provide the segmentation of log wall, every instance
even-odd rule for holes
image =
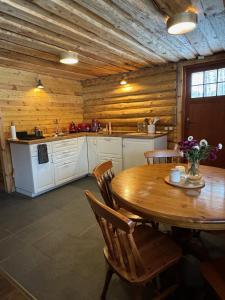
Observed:
[[[169,135],[169,146],[173,147],[176,140],[176,64],[170,64],[160,67],[148,68],[126,74],[128,82],[125,86],[120,86],[121,75],[114,75],[98,79],[83,80],[84,121],[90,122],[94,118],[98,119],[104,127],[106,123],[111,122],[113,130],[124,131],[137,130],[137,122],[143,122],[144,118],[160,117],[160,121],[157,127],[160,130],[164,130],[164,127],[172,127],[173,129]]]
[[[25,130],[31,132],[36,125],[46,133],[52,133],[56,128],[55,120],[59,119],[59,127],[63,129],[67,129],[69,124],[72,120],[79,122],[83,120],[83,104],[81,92],[82,88],[80,82],[43,75],[10,68],[0,67],[0,108],[1,114],[0,118],[1,138],[1,151],[2,170],[0,173],[4,173],[5,183],[8,191],[12,185],[12,168],[10,158],[8,145],[5,141],[9,136],[11,120],[15,122],[17,131]],[[42,90],[35,88],[36,82],[39,77],[45,88]]]

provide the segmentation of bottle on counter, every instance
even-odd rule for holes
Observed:
[[[17,139],[16,132],[16,127],[14,122],[12,120],[10,129],[11,133],[11,139],[16,140]]]

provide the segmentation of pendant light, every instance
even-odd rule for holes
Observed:
[[[167,25],[168,33],[174,35],[184,34],[192,31],[196,28],[198,19],[197,16],[197,14],[192,12],[183,12],[175,15],[167,20]]]
[[[65,64],[72,65],[78,63],[79,59],[78,61],[78,57],[77,53],[75,53],[71,51],[66,51],[68,52],[64,52],[60,54],[60,63]]]
[[[44,89],[44,85],[42,83],[40,79],[37,81],[36,88],[40,89]]]

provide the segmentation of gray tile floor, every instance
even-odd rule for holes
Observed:
[[[105,273],[105,267],[102,252],[103,241],[92,212],[87,202],[83,190],[88,189],[99,195],[97,187],[93,178],[87,177],[33,199],[27,198],[16,193],[11,195],[0,193],[0,268],[8,272],[37,298],[41,300],[70,300],[74,299],[91,300],[99,299]],[[203,288],[204,284],[198,270],[199,263],[192,258],[186,257],[183,264],[184,275],[187,286],[191,290]],[[109,291],[107,300],[126,300],[131,299],[132,290],[114,275]],[[213,250],[215,248],[224,254],[225,244],[216,238],[212,238],[208,244]],[[178,294],[175,299],[190,299],[179,294]],[[199,299],[197,291],[191,299]],[[145,297],[149,299],[148,289]]]

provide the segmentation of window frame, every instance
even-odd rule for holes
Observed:
[[[225,95],[207,96],[206,98],[204,95],[204,86],[207,84],[204,84],[204,77],[203,80],[203,97],[200,97],[192,98],[191,95],[192,86],[195,86],[191,84],[192,77],[192,73],[208,71],[213,70],[217,70],[217,77],[218,75],[218,69],[225,68],[225,61],[223,62],[219,62],[210,64],[206,64],[198,66],[192,65],[194,66],[189,66],[186,71],[186,94],[189,101],[197,102],[200,101],[206,101],[219,100],[225,98]],[[216,84],[221,83],[217,81]],[[217,79],[218,81],[218,76]]]

